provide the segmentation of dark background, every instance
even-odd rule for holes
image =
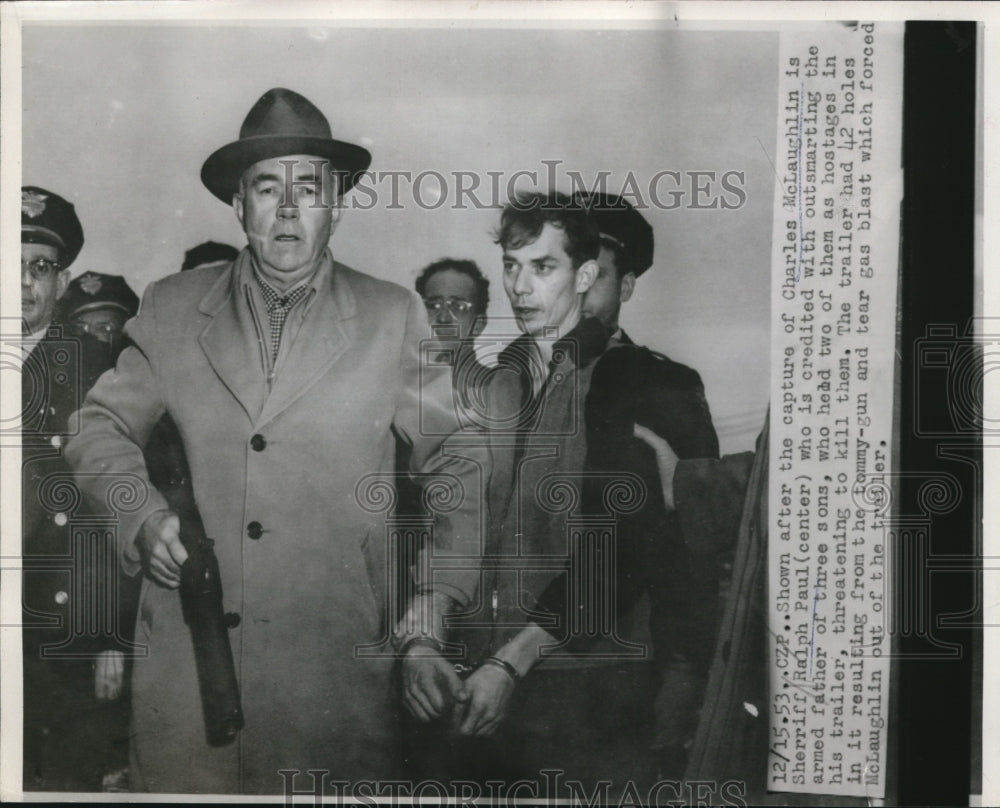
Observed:
[[[898,802],[907,805],[967,805],[970,791],[981,789],[981,655],[982,630],[972,627],[982,621],[981,574],[975,571],[981,557],[982,447],[973,410],[982,399],[982,373],[961,371],[977,364],[971,326],[976,292],[974,229],[976,192],[976,23],[911,22],[906,26],[904,89],[904,197],[902,230],[900,464],[905,473],[900,488],[900,514],[920,514],[927,509],[920,490],[936,473],[952,474],[960,483],[960,500],[951,512],[932,514],[927,535],[929,557],[897,564],[897,598],[927,609],[930,630],[898,633],[896,751],[899,778]],[[930,364],[920,347],[929,343],[951,344],[951,362],[944,367]],[[921,576],[927,569],[943,571]]]

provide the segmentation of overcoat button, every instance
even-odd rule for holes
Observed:
[[[259,452],[263,451],[268,443],[262,434],[254,434],[251,439],[250,443],[253,450]]]
[[[64,591],[57,591],[54,597],[55,602],[59,605],[65,605],[68,601],[68,594]]]
[[[55,524],[61,527],[66,525],[68,520],[65,513],[60,512],[60,513],[55,514],[54,519]]]
[[[239,626],[241,619],[240,614],[233,612],[229,612],[224,615],[224,623],[226,627],[231,629]]]
[[[263,533],[263,527],[258,521],[252,521],[247,526],[247,534],[250,539],[259,539]]]

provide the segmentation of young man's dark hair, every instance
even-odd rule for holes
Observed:
[[[476,298],[474,302],[476,315],[485,314],[489,303],[489,282],[475,262],[470,260],[447,258],[443,258],[430,264],[422,270],[415,283],[416,292],[424,298],[427,284],[430,278],[438,272],[446,270],[452,270],[470,278],[475,285]]]
[[[547,223],[562,230],[565,237],[565,250],[576,268],[589,260],[597,260],[600,248],[600,233],[584,206],[579,201],[559,192],[544,193],[518,193],[510,204],[506,206],[502,214],[500,226],[495,235],[495,242],[504,248],[518,248],[536,240]]]

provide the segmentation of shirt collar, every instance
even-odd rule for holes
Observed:
[[[277,295],[277,291],[258,273],[253,256],[247,247],[236,260],[240,287],[257,287],[265,294],[257,282],[265,284]],[[311,277],[301,283],[292,290],[287,291],[284,296],[288,296],[298,289],[304,286],[318,292],[331,276],[333,268],[333,260],[331,251],[327,248],[322,256],[318,267]]]
[[[595,317],[583,317],[570,333],[557,340],[553,348],[553,360],[555,364],[561,364],[566,361],[570,362],[577,368],[584,367],[592,362],[604,352],[612,335],[613,331]]]
[[[23,335],[21,339],[22,348],[25,354],[30,353],[46,335],[51,324],[49,323],[44,326],[29,334]]]
[[[255,267],[253,275],[255,281],[263,297],[269,311],[277,306],[288,309],[309,293],[310,289],[308,279],[282,294],[277,290],[257,272]]]
[[[39,332],[34,332],[28,335],[24,335],[22,338],[22,349],[26,354],[32,352],[44,335],[44,330]]]
[[[585,317],[566,335],[556,341],[553,347],[553,364],[558,365],[569,363],[577,368],[587,366],[605,351],[613,331],[594,317]],[[506,347],[501,353],[498,359],[499,364],[510,366],[528,367],[529,355],[536,350],[535,339],[529,335],[522,334]]]

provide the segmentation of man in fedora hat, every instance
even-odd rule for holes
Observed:
[[[100,379],[79,413],[80,430],[67,449],[87,496],[102,503],[129,481],[140,490],[118,510],[118,545],[127,571],[145,571],[135,637],[150,650],[133,668],[132,786],[156,792],[269,793],[321,789],[324,782],[392,779],[396,736],[391,653],[384,651],[388,637],[385,507],[371,491],[373,475],[392,476],[394,432],[412,446],[412,470],[437,485],[449,512],[435,521],[434,555],[462,555],[465,569],[439,570],[420,579],[413,615],[429,614],[439,623],[448,604],[467,605],[478,583],[479,496],[484,470],[446,438],[457,429],[448,368],[420,363],[420,342],[431,335],[423,304],[415,294],[335,262],[327,243],[341,215],[339,199],[365,171],[371,158],[366,149],[332,138],[328,121],[314,105],[296,92],[278,88],[265,93],[246,116],[238,139],[212,154],[202,168],[202,181],[217,198],[233,207],[249,243],[233,262],[171,275],[146,288],[139,315],[125,328],[134,345],[123,350],[114,373]],[[186,553],[176,516],[149,482],[141,448],[163,413],[171,415],[183,439],[198,508],[220,564],[223,601],[246,723],[235,744],[207,746],[191,638],[176,589]],[[425,642],[404,641],[403,677],[409,691],[422,698],[429,682],[443,682],[456,699],[462,696],[455,671]],[[412,618],[416,640],[426,625]]]

